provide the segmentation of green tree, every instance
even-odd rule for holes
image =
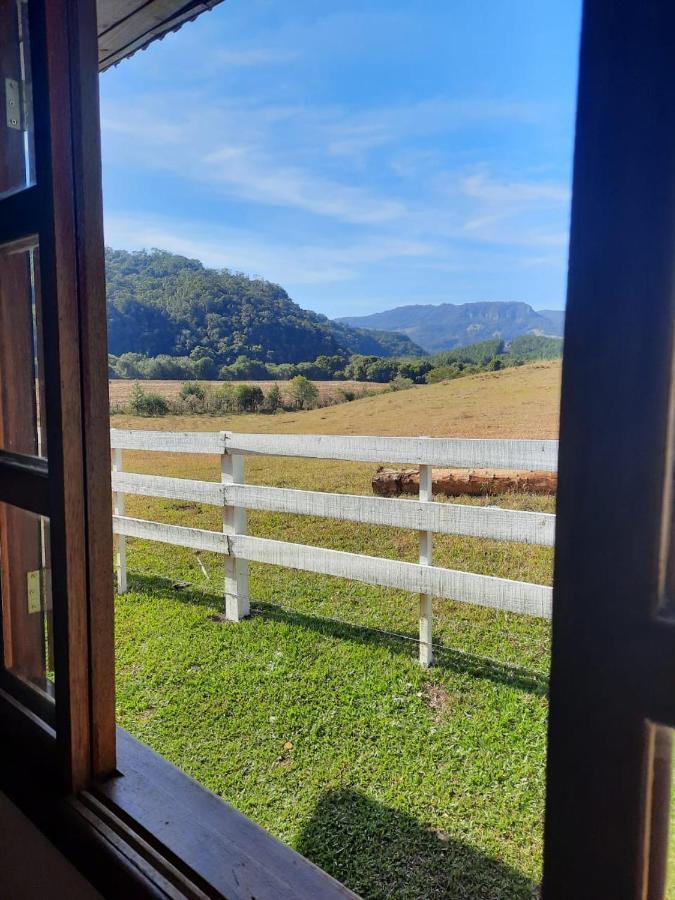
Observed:
[[[262,406],[264,399],[264,395],[262,390],[259,386],[255,386],[244,384],[236,385],[235,392],[236,401],[239,411],[244,412],[254,412]]]
[[[142,377],[139,366],[147,359],[144,355],[136,353],[124,353],[115,360],[115,370],[118,376],[122,378],[137,378]]]
[[[288,394],[293,404],[300,409],[307,409],[315,405],[319,395],[319,391],[314,383],[302,375],[298,375],[290,381],[288,388]]]
[[[132,413],[136,415],[153,417],[166,415],[170,409],[167,402],[161,395],[144,391],[136,381],[132,386],[129,402],[129,406]]]
[[[382,383],[390,382],[396,375],[398,370],[398,364],[396,360],[379,358],[375,360],[368,365],[366,369],[366,380],[371,382]]]
[[[425,375],[433,368],[432,363],[425,359],[418,360],[416,359],[404,359],[399,362],[398,369],[398,374],[403,377],[408,378],[417,383],[424,383]]]
[[[217,375],[217,367],[213,360],[209,356],[204,356],[192,361],[192,368],[194,377],[203,380],[214,380]]]
[[[444,366],[437,366],[426,373],[425,380],[427,384],[432,384],[456,378],[461,374],[463,367],[461,368],[457,365],[448,365]]]
[[[273,413],[277,411],[282,405],[282,401],[281,392],[277,384],[273,384],[268,391],[265,397],[265,406],[267,410]]]
[[[208,395],[207,402],[207,409],[210,414],[215,415],[221,415],[231,413],[238,410],[235,394],[236,389],[234,385],[230,384],[225,384]]]
[[[395,376],[389,384],[389,389],[392,391],[396,391],[405,390],[413,387],[414,383],[412,379],[399,375]]]
[[[362,381],[366,381],[368,368],[373,363],[378,361],[378,357],[355,354],[351,356],[349,361],[345,367],[344,372],[347,379]]]
[[[204,389],[198,382],[192,381],[188,381],[181,386],[180,395],[181,400],[186,400],[190,397],[194,397],[202,402],[205,398],[206,394]]]

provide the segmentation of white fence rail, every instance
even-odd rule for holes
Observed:
[[[432,501],[432,466],[447,466],[555,471],[557,464],[557,441],[451,439],[447,438],[394,438],[361,436],[283,435],[196,432],[184,433],[112,430],[114,518],[118,591],[126,591],[126,537],[142,538],[222,554],[225,559],[225,616],[235,622],[249,614],[248,569],[249,560],[346,578],[420,593],[420,661],[425,667],[432,663],[432,597],[437,596],[501,610],[549,618],[551,613],[551,587],[432,566],[432,533],[455,534],[550,546],[554,543],[555,515]],[[259,454],[420,465],[420,497],[419,501],[277,488],[244,484],[244,456]],[[255,537],[246,535],[246,511],[250,509],[282,512],[413,529],[420,533],[420,563],[404,562]],[[124,515],[124,495],[137,495],[186,500],[217,506],[223,509],[222,533],[131,518]],[[213,454],[221,457],[221,483],[123,472],[122,456],[124,450]]]

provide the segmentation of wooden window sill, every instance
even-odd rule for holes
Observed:
[[[124,731],[117,729],[117,756],[119,773],[81,797],[79,802],[105,821],[107,811],[114,820],[113,830],[176,888],[189,894],[252,900],[303,898],[334,900],[356,897],[353,893],[303,857],[282,843]]]
[[[30,761],[7,745],[0,749],[0,788],[33,822],[103,896],[134,898],[158,897],[221,898],[232,900],[340,900],[358,896],[118,727],[117,732],[117,774],[68,799],[56,792],[54,774],[39,755]]]

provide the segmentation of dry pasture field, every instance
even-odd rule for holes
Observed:
[[[153,420],[129,416],[114,416],[114,427],[143,428],[172,431],[210,431],[225,430],[267,433],[354,434],[392,436],[411,436],[554,439],[558,437],[558,425],[561,367],[560,361],[546,361],[490,373],[479,374],[437,384],[416,386],[408,390],[382,393],[326,409],[265,414],[235,414],[224,417],[194,416],[167,416]],[[156,390],[167,397],[177,396],[183,381],[145,381],[140,383],[145,390]],[[358,382],[316,382],[322,390],[386,388],[385,386]],[[111,381],[111,402],[123,403],[128,397],[133,381]],[[269,385],[275,382],[245,382]],[[282,388],[288,382],[276,382]],[[217,385],[222,382],[202,382]]]
[[[314,381],[322,400],[331,397],[341,397],[341,391],[346,390],[354,391],[359,394],[365,391],[376,390],[383,390],[385,385],[354,381]],[[138,382],[144,391],[158,394],[168,400],[178,399],[182,385],[187,382],[179,380],[142,380]],[[217,389],[226,384],[244,384],[261,387],[266,393],[275,383],[283,393],[289,381],[260,380],[248,379],[240,381],[198,381],[200,385],[208,389]],[[121,404],[128,401],[134,380],[130,379],[110,379],[109,384],[109,395],[111,404]]]

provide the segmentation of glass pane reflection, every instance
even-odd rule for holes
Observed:
[[[32,89],[28,24],[28,0],[0,0],[0,117],[3,126],[0,130],[0,198],[33,184],[35,180],[34,157],[34,136],[32,106]]]
[[[43,375],[41,302],[39,286],[39,252],[35,242],[28,241],[0,247],[0,449],[15,453],[46,457],[44,385]]]
[[[4,503],[0,503],[0,595],[2,599],[3,633],[3,667],[34,687],[49,695],[53,679],[51,576],[49,522],[46,518]]]

